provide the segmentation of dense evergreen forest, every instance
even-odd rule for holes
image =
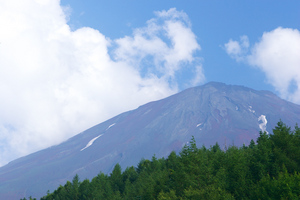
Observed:
[[[193,137],[188,145],[184,146],[179,154],[173,152],[166,158],[157,159],[154,155],[151,160],[142,159],[136,167],[128,167],[123,172],[119,164],[115,166],[112,172],[108,175],[100,173],[90,181],[88,179],[81,181],[77,175],[73,178],[72,182],[68,181],[64,186],[60,186],[54,191],[41,198],[41,200],[69,200],[116,199],[144,200],[159,199],[159,200],[194,199],[300,199],[300,129],[297,125],[293,130],[280,121],[273,130],[273,134],[269,134],[261,132],[256,142],[252,140],[248,146],[237,147],[233,146],[228,147],[222,150],[218,144],[207,148],[203,146],[198,149]]]

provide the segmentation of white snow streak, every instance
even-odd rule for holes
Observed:
[[[261,115],[258,119],[258,121],[261,121],[261,123],[259,123],[259,128],[260,128],[262,132],[266,132],[268,135],[268,132],[266,130],[267,120],[265,115]]]
[[[80,150],[81,151],[82,151],[91,146],[95,140],[102,136],[104,134],[102,134],[98,136],[89,141],[87,145],[85,145],[87,146]]]
[[[202,128],[203,123],[199,123],[199,125],[198,123],[196,127],[198,128],[200,126],[199,130],[201,131],[202,130],[201,126]]]
[[[107,130],[116,124],[117,123],[114,123],[110,125],[106,130]]]
[[[95,140],[102,136],[104,134],[102,134],[98,136],[89,141],[87,145],[83,148],[79,151],[82,151],[91,146]],[[107,129],[106,130],[106,131],[116,124],[117,123],[112,123],[114,124],[109,125]]]

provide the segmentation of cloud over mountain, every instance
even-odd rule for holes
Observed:
[[[155,18],[148,21],[145,27],[135,29],[132,36],[128,36],[112,41],[97,30],[85,27],[72,31],[67,23],[67,11],[61,7],[59,0],[13,0],[0,2],[0,97],[0,147],[0,166],[15,158],[60,142],[89,127],[119,113],[136,107],[149,101],[156,100],[177,92],[176,73],[189,63],[191,70],[197,71],[193,84],[197,84],[203,81],[204,77],[201,64],[195,54],[200,47],[191,29],[191,24],[186,14],[175,9],[155,13]],[[181,38],[186,38],[186,43],[182,42]],[[191,68],[192,64],[198,67]],[[112,46],[112,52],[108,51]]]
[[[144,66],[145,61],[155,65],[155,69],[149,69],[145,72],[147,76],[154,76],[158,73],[163,80],[171,80],[171,82],[176,81],[175,73],[185,66],[186,68],[186,63],[193,63],[199,64],[194,56],[195,50],[200,50],[200,46],[197,42],[195,34],[191,31],[191,24],[186,13],[177,11],[174,7],[167,11],[155,12],[156,17],[147,21],[147,26],[142,28],[136,29],[132,37],[126,37],[116,40],[118,47],[115,52],[115,58],[137,67]],[[199,82],[203,81],[202,77]]]
[[[248,51],[249,43],[245,45],[245,40],[241,38],[240,42],[232,40],[225,44],[225,50],[230,56],[238,61],[244,61],[251,65],[256,67],[264,72],[267,78],[267,81],[276,88],[276,90],[280,93],[281,97],[296,103],[300,103],[300,32],[296,29],[279,27],[269,32],[264,32],[261,38],[251,49],[250,53],[246,52]]]

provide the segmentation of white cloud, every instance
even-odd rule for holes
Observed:
[[[186,14],[175,9],[156,13],[156,18],[148,21],[147,27],[136,29],[132,37],[127,36],[116,41],[115,59],[111,59],[107,48],[114,42],[96,30],[86,27],[73,31],[67,24],[65,10],[59,4],[59,0],[12,0],[0,2],[0,95],[0,166],[15,158],[60,142],[98,123],[124,111],[135,108],[140,105],[149,101],[160,99],[176,92],[177,88],[168,81],[170,77],[174,79],[176,72],[182,68],[184,62],[191,63],[196,62],[193,53],[200,48],[192,31]],[[148,61],[155,67],[149,67],[144,73],[145,57],[153,57]],[[199,81],[204,76],[200,70],[197,75]]]
[[[251,65],[257,67],[265,73],[267,78],[268,82],[274,86],[279,93],[280,93],[281,97],[296,103],[300,103],[300,33],[298,29],[283,28],[279,27],[272,31],[263,33],[261,38],[252,48],[250,54],[241,55],[242,59]],[[229,50],[227,53],[231,55]],[[248,43],[246,46],[250,44]]]
[[[236,41],[234,41],[231,39],[230,38],[229,42],[224,45],[226,51],[228,55],[229,55],[238,62],[243,60],[246,53],[247,53],[249,46],[249,40],[247,36],[245,35],[244,35],[240,37],[240,42]]]
[[[260,41],[254,45],[251,55],[248,56],[248,60],[250,64],[256,66],[264,72],[265,72],[269,82],[279,91],[282,97],[292,101],[300,103],[300,32],[295,29],[282,28],[280,27],[270,32],[265,32],[262,37]],[[293,81],[297,86],[294,92],[289,91],[289,87]]]
[[[230,38],[229,42],[224,45],[225,47],[226,52],[230,55],[234,55],[235,56],[241,54],[241,48],[239,43],[240,42],[234,41],[231,39]]]
[[[178,11],[174,8],[167,11],[156,12],[156,17],[147,22],[147,26],[139,29],[136,29],[132,37],[125,37],[116,41],[119,47],[115,52],[115,60],[124,61],[138,68],[140,66],[146,62],[149,62],[149,55],[154,61],[150,63],[155,66],[155,70],[148,71],[147,75],[151,75],[154,73],[162,75],[161,79],[174,81],[176,72],[182,69],[189,64],[196,66],[194,62],[200,59],[195,59],[194,54],[195,50],[200,50],[200,46],[197,42],[196,37],[191,30],[191,25],[186,14]]]

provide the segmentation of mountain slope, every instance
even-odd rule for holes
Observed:
[[[53,190],[58,186],[73,178],[76,173],[81,179],[91,178],[100,172],[109,173],[115,164],[120,163],[124,170],[128,166],[135,165],[143,158],[150,159],[154,154],[158,157],[166,156],[173,150],[178,151],[194,136],[199,146],[204,145],[209,146],[218,142],[222,148],[233,144],[238,146],[249,143],[251,139],[257,138],[261,129],[271,132],[280,119],[290,127],[300,122],[300,106],[281,99],[272,93],[265,91],[258,91],[245,87],[228,85],[213,82],[202,86],[188,89],[182,92],[164,99],[141,106],[135,110],[123,113],[89,129],[73,137],[59,145],[51,147],[16,160],[0,168],[0,199],[16,199],[30,195],[37,197],[45,195],[48,189]]]

